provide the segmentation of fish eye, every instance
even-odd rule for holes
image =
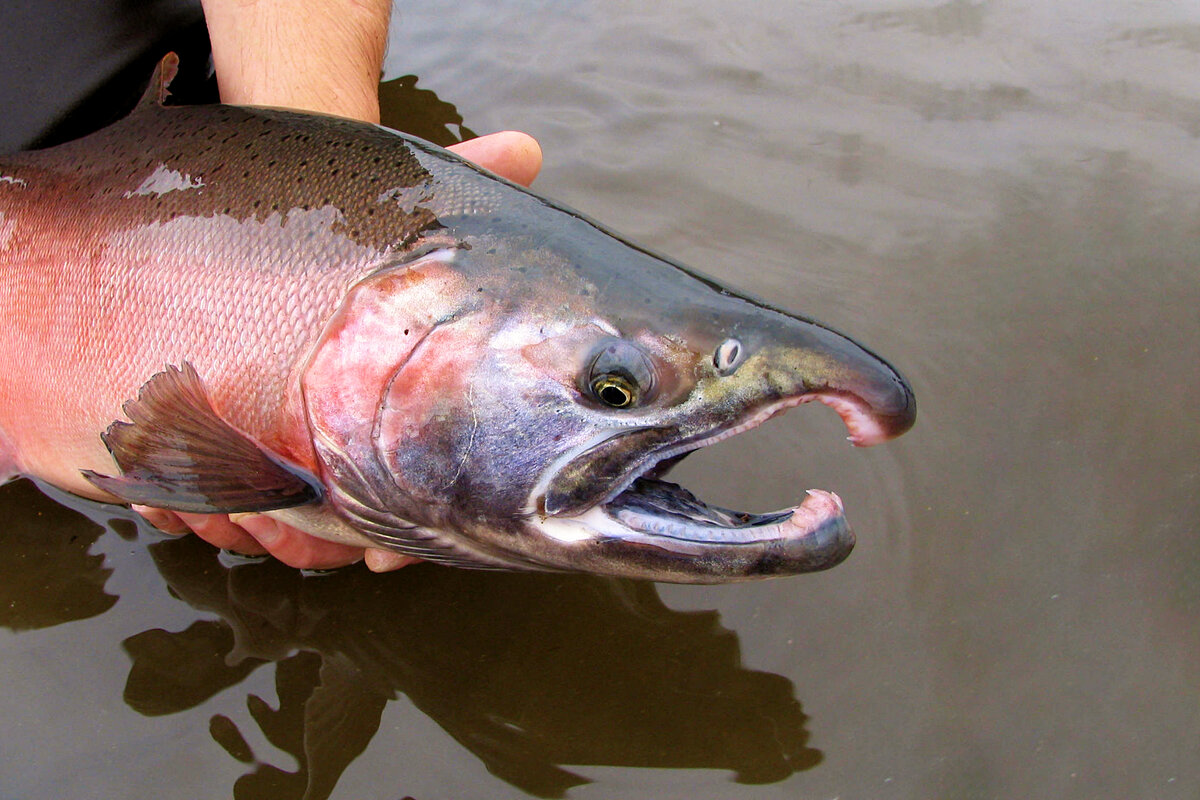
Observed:
[[[744,349],[739,341],[734,338],[729,338],[720,344],[714,354],[714,365],[718,372],[725,374],[732,372],[742,361],[744,354]]]
[[[628,408],[648,401],[652,395],[654,387],[654,372],[648,356],[638,347],[626,341],[617,339],[606,339],[597,347],[586,372],[586,385],[592,398],[606,406],[617,409]]]
[[[614,408],[625,408],[633,404],[637,398],[637,390],[625,377],[618,374],[610,374],[597,377],[591,387],[594,395],[604,404]]]

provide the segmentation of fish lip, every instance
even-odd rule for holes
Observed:
[[[871,414],[867,404],[852,395],[821,390],[781,399],[762,408],[746,419],[679,441],[648,454],[642,462],[634,467],[597,505],[604,506],[622,494],[639,479],[654,471],[660,464],[674,458],[683,456],[758,427],[774,417],[792,408],[812,402],[818,402],[833,408],[843,420],[848,432],[847,440],[856,446],[872,446],[895,436]],[[618,436],[630,433],[624,430]]]

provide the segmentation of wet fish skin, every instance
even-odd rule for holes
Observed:
[[[817,492],[801,506],[739,527],[736,512],[707,514],[668,487],[647,504],[630,495],[660,463],[754,425],[785,408],[815,399],[836,407],[859,445],[902,434],[916,417],[911,389],[891,366],[852,341],[811,321],[750,301],[620,238],[597,224],[417,139],[353,121],[271,109],[162,106],[170,61],[141,106],[119,124],[58,148],[0,158],[0,420],[0,470],[35,475],[77,494],[208,513],[261,510],[322,538],[390,549],[461,566],[569,570],[687,582],[717,582],[826,568],[843,560],[854,542],[835,496]],[[627,408],[605,404],[629,389],[635,397]]]

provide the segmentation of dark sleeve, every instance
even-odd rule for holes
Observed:
[[[200,50],[207,55],[207,42],[199,0],[25,0],[0,3],[0,110],[5,120],[0,129],[0,153],[53,144],[82,135],[120,118],[134,103],[158,59],[166,49]]]

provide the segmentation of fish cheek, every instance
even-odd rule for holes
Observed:
[[[477,342],[471,341],[462,323],[448,323],[433,330],[394,376],[384,392],[375,433],[376,447],[398,490],[423,504],[444,505],[465,468],[471,449],[471,432],[477,427],[470,367],[468,354],[477,350]]]
[[[454,301],[465,294],[453,270],[432,257],[400,269],[376,273],[352,287],[342,305],[327,324],[320,341],[303,369],[301,388],[305,410],[325,485],[335,487],[330,499],[352,516],[357,506],[406,519],[409,509],[422,505],[402,497],[377,445],[382,411],[390,388],[408,363],[421,364],[423,346],[445,323],[440,322],[460,312]],[[445,395],[440,391],[426,395],[429,401]]]
[[[396,376],[388,390],[380,418],[378,446],[398,488],[404,493],[440,510],[439,522],[465,528],[481,524],[494,529],[508,528],[510,522],[526,514],[530,492],[551,463],[575,443],[584,428],[565,406],[572,405],[559,385],[529,371],[511,351],[496,350],[471,337],[471,326],[453,324],[437,329]],[[475,358],[466,355],[479,350]]]

